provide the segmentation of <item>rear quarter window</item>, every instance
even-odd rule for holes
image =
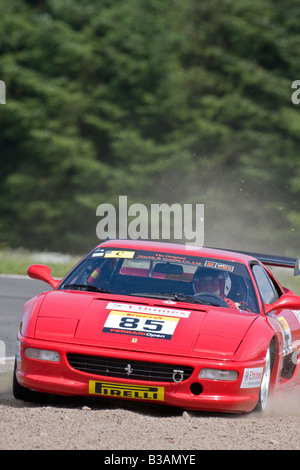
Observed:
[[[263,302],[270,304],[276,301],[279,297],[279,293],[276,287],[262,266],[256,264],[252,266],[253,275],[254,275]]]

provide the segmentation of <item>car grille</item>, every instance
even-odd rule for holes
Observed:
[[[193,371],[193,368],[185,366],[158,363],[135,361],[105,357],[69,353],[67,356],[69,363],[73,368],[82,372],[109,377],[122,378],[127,378],[146,381],[175,382],[180,382],[189,378]]]

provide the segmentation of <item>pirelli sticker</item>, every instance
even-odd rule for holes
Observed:
[[[164,387],[131,385],[119,383],[94,381],[90,380],[89,383],[89,394],[98,395],[109,398],[112,397],[123,398],[127,398],[141,400],[160,401],[164,401]]]

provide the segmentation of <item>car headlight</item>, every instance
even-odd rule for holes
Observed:
[[[31,348],[26,348],[25,351],[25,355],[27,358],[47,361],[58,362],[60,361],[60,356],[58,352],[56,351],[46,350]]]
[[[233,381],[237,379],[238,377],[238,372],[233,370],[214,369],[210,368],[203,368],[199,373],[199,378],[206,379],[216,380],[229,381]]]

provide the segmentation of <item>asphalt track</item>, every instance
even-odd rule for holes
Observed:
[[[16,336],[18,331],[24,304],[31,298],[43,292],[52,289],[49,285],[41,281],[33,280],[25,276],[20,276],[0,275],[0,371],[4,361],[4,356],[8,361],[15,356]]]

